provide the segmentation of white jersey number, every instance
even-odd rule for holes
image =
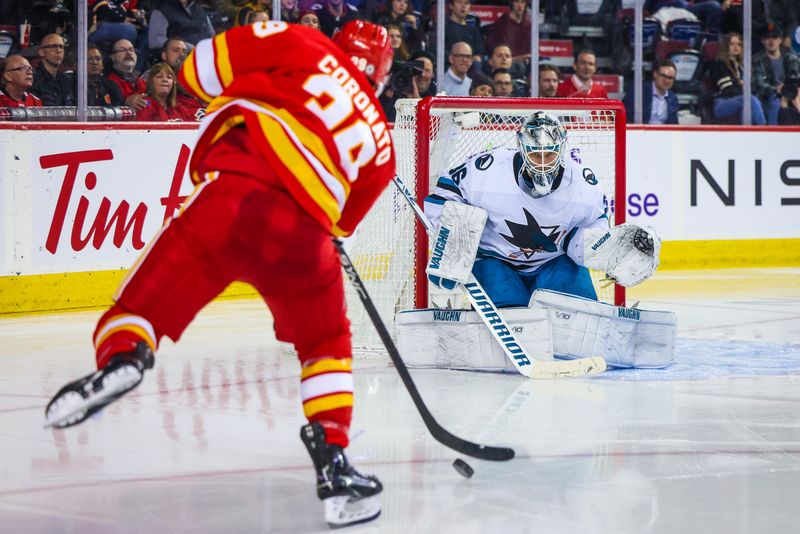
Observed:
[[[303,88],[314,97],[305,102],[305,107],[319,118],[330,131],[334,130],[354,113],[354,106],[351,96],[328,74],[313,74],[305,81]],[[358,178],[359,169],[369,163],[375,156],[377,148],[369,126],[364,120],[359,119],[346,128],[335,133],[333,139],[339,153],[341,164],[345,170],[348,180],[352,183]]]

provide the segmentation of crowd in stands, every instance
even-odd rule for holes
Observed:
[[[131,107],[139,120],[197,120],[203,116],[202,105],[181,91],[175,76],[186,54],[200,41],[234,26],[273,19],[273,2],[280,2],[280,20],[306,25],[330,36],[345,23],[359,17],[386,26],[396,56],[391,81],[380,98],[391,121],[397,98],[428,96],[441,91],[454,96],[620,98],[627,105],[629,121],[633,121],[633,0],[541,0],[538,93],[532,96],[529,83],[531,24],[529,0],[487,0],[474,4],[469,0],[446,0],[444,80],[436,80],[436,4],[430,0],[89,0],[88,105]],[[681,115],[707,123],[741,124],[744,105],[744,48],[752,50],[751,115],[753,124],[800,124],[798,85],[800,81],[800,0],[752,0],[752,43],[743,42],[743,0],[645,0],[643,26],[645,81],[641,89],[644,124],[676,124]],[[75,0],[7,0],[0,9],[0,59],[3,63],[0,106],[75,106]]]

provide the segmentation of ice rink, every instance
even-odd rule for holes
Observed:
[[[664,272],[629,296],[643,308],[675,310],[680,324],[676,364],[661,371],[611,371],[594,378],[532,381],[520,376],[441,371],[411,371],[429,408],[446,428],[466,439],[516,448],[517,458],[499,465],[465,458],[476,471],[471,479],[462,478],[450,465],[458,455],[431,439],[387,356],[359,359],[355,364],[356,404],[349,457],[360,470],[377,474],[384,483],[383,514],[376,522],[345,530],[350,532],[431,533],[792,533],[800,526],[800,269]],[[93,370],[91,335],[100,311],[0,318],[0,531],[17,533],[328,532],[315,491],[313,468],[298,435],[302,418],[297,360],[274,341],[269,313],[259,300],[216,302],[200,315],[177,345],[165,340],[152,370],[139,389],[80,426],[62,430],[42,430],[44,406],[52,394],[66,382]]]

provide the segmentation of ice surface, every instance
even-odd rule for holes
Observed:
[[[677,362],[663,371],[616,370],[595,378],[533,381],[517,376],[433,370],[412,372],[430,409],[447,429],[470,440],[515,447],[518,458],[498,465],[466,458],[476,473],[467,481],[451,468],[456,454],[432,440],[387,358],[373,357],[355,362],[356,404],[349,457],[360,470],[377,473],[385,485],[384,513],[376,522],[349,530],[354,532],[563,533],[603,532],[758,533],[796,532],[800,514],[800,295],[798,271],[775,270],[749,273],[720,272],[718,280],[731,282],[725,293],[708,273],[666,273],[649,293],[643,289],[632,295],[644,308],[676,310],[680,325]],[[203,312],[177,345],[166,341],[139,389],[82,425],[63,430],[42,430],[44,405],[62,384],[93,369],[91,334],[100,312],[3,318],[0,327],[0,532],[131,532],[326,532],[321,506],[315,496],[313,470],[298,437],[301,417],[297,361],[273,340],[269,312],[257,301],[215,303]],[[675,290],[679,280],[702,280],[704,289]]]

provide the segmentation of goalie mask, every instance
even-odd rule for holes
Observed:
[[[532,196],[541,197],[550,193],[552,186],[562,167],[567,135],[566,130],[554,116],[545,112],[537,111],[524,123],[517,133],[517,139],[518,149],[523,159],[526,183],[531,189]]]
[[[375,89],[376,95],[380,95],[392,66],[393,50],[390,45],[387,30],[382,26],[361,20],[354,20],[347,23],[332,36],[333,41],[349,56],[356,68],[364,73]]]

